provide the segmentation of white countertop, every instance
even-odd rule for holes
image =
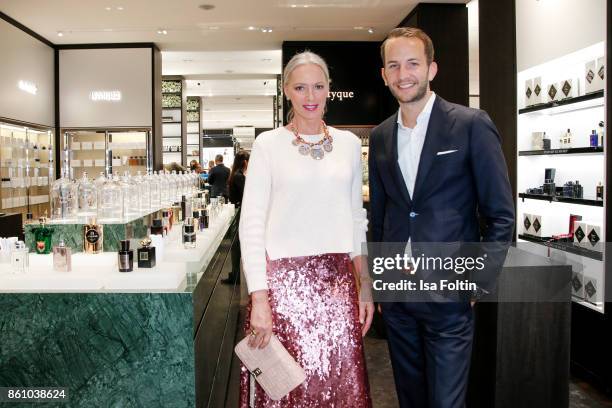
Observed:
[[[79,292],[83,293],[98,292],[142,293],[151,292],[182,292],[186,290],[187,279],[188,275],[199,278],[217,250],[233,219],[235,212],[234,205],[226,205],[221,213],[209,228],[201,233],[197,232],[196,249],[184,249],[181,240],[181,225],[175,226],[165,240],[163,262],[157,261],[154,268],[137,268],[136,251],[134,249],[134,271],[126,273],[118,272],[118,254],[114,252],[107,252],[95,255],[78,253],[72,255],[72,272],[57,272],[52,269],[52,254],[45,255],[29,254],[29,272],[22,274],[14,274],[9,263],[0,263],[0,293],[56,293]]]

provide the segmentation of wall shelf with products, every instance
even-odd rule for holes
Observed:
[[[27,126],[16,123],[0,122],[0,212],[21,213],[24,220],[27,213],[32,213],[33,218],[37,218],[49,212],[49,187],[55,179],[54,150],[54,133],[50,128]]]
[[[186,112],[187,124],[187,139],[186,143],[187,151],[187,164],[188,166],[191,160],[197,160],[201,165],[202,149],[202,142],[200,137],[202,126],[201,127],[202,104],[201,97],[191,96],[187,96],[187,108]]]
[[[589,206],[602,207],[604,204],[602,200],[597,200],[576,198],[557,196],[535,194],[519,193],[519,197],[524,201],[526,199],[538,200],[542,200],[550,202],[566,203],[573,204]]]
[[[593,287],[590,295],[573,293],[573,299],[577,302],[590,304],[593,310],[604,313],[605,295],[605,252],[596,250],[606,242],[606,216],[605,189],[607,185],[606,174],[606,139],[604,81],[598,74],[598,65],[603,64],[604,46],[602,42],[537,66],[528,68],[518,73],[517,88],[519,107],[517,114],[517,240],[539,244],[547,247],[549,255],[576,260],[574,274],[579,274],[585,282],[589,281]],[[586,228],[590,233],[586,242],[593,237],[592,245],[575,244],[579,231]],[[534,228],[532,221],[537,219],[538,235],[557,238],[543,238],[531,232]]]
[[[561,149],[539,150],[527,150],[519,151],[519,156],[527,156],[550,155],[554,155],[567,154],[565,155],[574,154],[591,154],[604,153],[604,149],[602,145],[601,147],[587,147],[573,148]]]
[[[602,99],[595,105],[603,106],[603,102],[604,92],[602,89],[597,91],[582,95],[557,101],[538,104],[531,106],[525,108],[519,109],[519,115],[534,112],[555,108],[561,106],[565,106],[569,105],[578,104],[582,102],[595,100]]]

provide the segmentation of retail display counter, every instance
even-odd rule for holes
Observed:
[[[66,387],[69,396],[66,406],[99,406],[102,400],[106,406],[151,406],[194,407],[205,391],[200,373],[217,360],[203,360],[202,355],[216,345],[206,343],[200,334],[205,330],[207,343],[224,337],[225,326],[220,327],[207,312],[209,301],[222,292],[215,287],[231,265],[229,253],[235,239],[237,227],[233,206],[227,206],[207,231],[197,234],[196,249],[184,249],[180,241],[178,227],[166,238],[163,260],[151,269],[136,269],[129,273],[118,273],[116,252],[95,255],[73,254],[72,272],[56,272],[52,270],[50,255],[30,255],[30,272],[18,275],[9,273],[10,267],[0,267],[0,339],[0,383],[6,386],[33,386]],[[226,316],[233,301],[234,285],[224,286],[220,301],[215,302],[215,317],[228,324]],[[219,337],[214,330],[220,330]]]

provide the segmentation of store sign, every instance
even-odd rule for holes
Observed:
[[[117,90],[109,91],[104,91],[92,91],[90,94],[90,99],[95,102],[98,101],[103,101],[116,102],[121,101],[122,97],[121,92]]]
[[[36,95],[38,90],[37,86],[33,83],[28,81],[20,80],[18,83],[18,88],[23,91],[32,94],[32,95]]]
[[[332,101],[336,100],[341,101],[345,99],[353,99],[354,97],[354,91],[330,91],[328,94],[328,98]]]

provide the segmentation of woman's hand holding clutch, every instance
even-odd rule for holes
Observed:
[[[250,329],[248,345],[253,348],[263,348],[267,346],[272,335],[272,312],[268,300],[268,290],[262,290],[260,291],[256,291],[251,294],[251,298],[252,304],[250,320]]]

